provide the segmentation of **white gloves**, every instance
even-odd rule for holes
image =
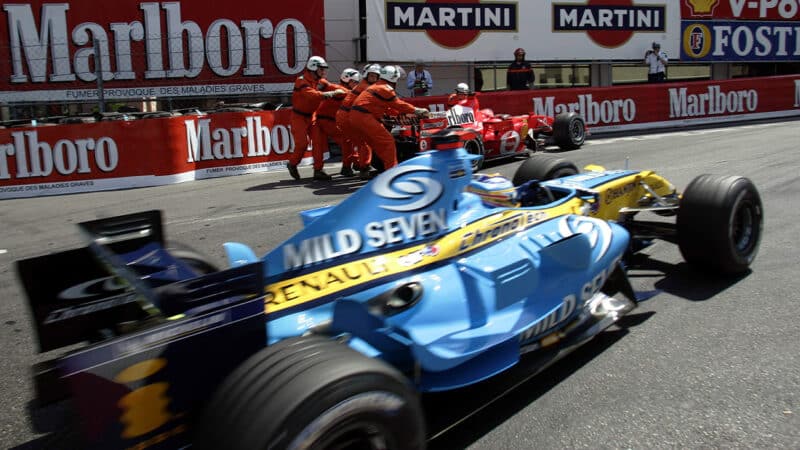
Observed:
[[[346,95],[345,91],[341,89],[337,89],[333,91],[327,91],[322,94],[323,98],[330,99],[328,98],[338,97]]]
[[[429,115],[429,111],[427,109],[423,108],[415,108],[415,110],[414,112],[416,116],[425,117],[426,117]]]

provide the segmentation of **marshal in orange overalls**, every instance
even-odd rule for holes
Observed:
[[[382,79],[369,87],[357,97],[352,106],[350,119],[352,128],[372,149],[384,164],[384,168],[388,169],[397,165],[397,153],[394,139],[381,121],[382,116],[390,111],[401,114],[414,113],[416,109],[413,105],[399,99],[391,85],[386,80]]]
[[[339,109],[336,113],[336,122],[338,127],[342,130],[346,146],[349,145],[351,151],[348,156],[343,149],[343,155],[342,164],[346,167],[348,163],[352,165],[357,162],[360,168],[365,168],[369,166],[371,162],[372,152],[367,143],[351,125],[350,119],[352,106],[356,99],[370,84],[365,76],[354,89],[347,93],[341,104]]]
[[[345,157],[349,159],[352,152],[352,147],[346,148],[343,131],[337,126],[336,116],[344,97],[334,97],[322,100],[313,117],[311,128],[311,138],[313,150],[316,154],[317,150],[322,154],[328,150],[328,138],[332,139],[342,150],[344,164]],[[333,90],[340,89],[344,91],[348,91],[346,87],[329,82],[327,90]]]
[[[323,92],[336,89],[324,78],[318,78],[316,74],[306,69],[303,74],[296,79],[292,96],[292,112],[291,123],[294,142],[294,150],[290,156],[289,163],[295,166],[299,164],[309,144],[309,138],[313,136],[313,116],[323,99]],[[312,145],[313,164],[314,170],[322,170],[324,164],[322,146]]]

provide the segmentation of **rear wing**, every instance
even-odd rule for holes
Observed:
[[[89,245],[85,247],[18,261],[17,268],[34,320],[40,351],[43,352],[87,341],[96,342],[126,334],[178,317],[204,313],[263,295],[264,273],[261,262],[208,274],[198,274],[187,264],[170,254],[165,247],[160,211],[148,211],[82,223],[78,225]]]
[[[397,115],[384,115],[382,121],[385,127],[390,130],[396,127],[418,127],[423,130],[445,128],[449,126],[449,122],[447,117],[447,113],[443,111],[431,112],[426,118],[421,118],[413,114]]]

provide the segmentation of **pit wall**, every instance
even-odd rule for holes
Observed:
[[[20,198],[162,185],[201,179],[283,169],[294,144],[290,132],[290,110],[233,112],[204,115],[0,129],[0,199]],[[481,108],[491,108],[495,113],[555,115],[565,111],[576,111],[584,117],[592,135],[622,131],[681,127],[693,125],[800,116],[800,75],[760,78],[748,78],[720,81],[663,83],[599,88],[579,88],[478,93]],[[446,96],[405,99],[415,105],[436,111],[444,109]],[[310,152],[306,152],[304,163],[311,163]]]

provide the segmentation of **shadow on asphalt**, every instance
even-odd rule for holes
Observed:
[[[650,277],[658,279],[653,285],[657,290],[691,301],[704,301],[712,298],[733,286],[748,276],[753,272],[748,269],[745,273],[735,276],[716,276],[701,272],[684,262],[674,264],[655,259],[646,254],[636,254],[629,262],[628,273],[629,278],[641,278]]]
[[[302,187],[313,190],[313,195],[347,195],[355,192],[367,182],[356,177],[350,178],[344,178],[338,175],[333,175],[333,179],[329,181],[319,181],[306,178],[299,180],[288,179],[252,186],[245,189],[246,192],[261,191],[267,191],[291,188]]]
[[[655,313],[628,314],[617,323],[617,327],[601,332],[590,341],[540,373],[534,375],[538,362],[532,355],[524,355],[518,364],[504,373],[472,386],[448,392],[426,394],[422,397],[429,437],[428,450],[445,450],[468,447],[495,428],[518,413],[608,349],[629,333],[626,328],[636,326],[646,321]]]

